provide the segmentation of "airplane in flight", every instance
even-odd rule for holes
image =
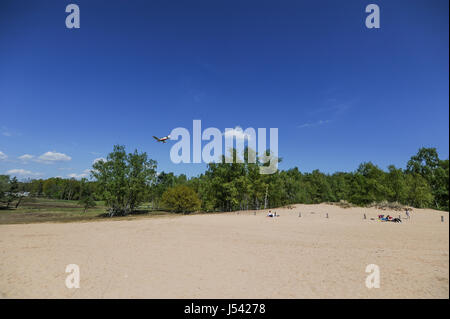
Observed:
[[[159,138],[155,136],[152,137],[159,142],[167,143],[166,142],[169,138],[170,140],[170,135],[167,136]]]

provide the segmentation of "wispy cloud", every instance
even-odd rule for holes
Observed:
[[[6,160],[8,157],[6,154],[1,151],[0,152],[0,160]]]
[[[23,162],[27,162],[33,159],[34,157],[34,155],[26,154],[23,155],[18,157],[18,159],[22,160]]]
[[[63,153],[53,152],[55,151],[50,151],[41,155],[34,161],[42,163],[51,164],[57,162],[66,162],[71,160],[72,158],[69,156]]]
[[[91,172],[91,169],[86,169],[81,173],[79,174],[73,173],[66,175],[70,178],[80,179],[83,178],[88,178]]]
[[[2,136],[9,137],[15,136],[19,136],[22,134],[15,132],[13,132],[5,126],[2,126],[0,129],[0,133]]]
[[[8,137],[12,136],[12,134],[8,129],[7,127],[3,126],[2,125],[0,132],[1,130],[1,135]]]
[[[74,173],[66,175],[70,178],[81,179],[81,178],[85,178],[89,176],[89,174],[85,173],[77,174]]]
[[[297,126],[299,128],[307,128],[321,126],[338,120],[353,107],[357,103],[358,99],[356,98],[349,100],[340,99],[333,97],[329,97],[324,99],[320,106],[310,111],[309,114],[312,117],[328,117],[328,119],[321,119],[317,121],[313,121],[307,122]]]
[[[331,122],[331,120],[320,120],[316,122],[310,122],[299,125],[298,128],[306,128],[319,126],[327,124]]]
[[[344,113],[346,112],[353,107],[358,100],[359,99],[343,100],[344,101],[334,98],[327,98],[323,103],[324,107],[319,107],[312,110],[311,110],[310,114],[327,113],[335,115],[339,115]]]
[[[33,172],[28,170],[22,169],[11,169],[7,171],[6,170],[6,174],[11,175],[18,177],[36,177],[44,175],[41,173]]]

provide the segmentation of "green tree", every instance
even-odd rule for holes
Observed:
[[[19,198],[19,183],[16,176],[14,176],[9,182],[9,188],[7,198],[7,209],[11,203],[15,200]]]
[[[200,199],[195,191],[191,188],[187,186],[183,185],[179,185],[168,189],[162,196],[162,202],[165,208],[171,211],[178,213],[188,213],[196,211],[200,209],[201,205]]]
[[[388,190],[388,196],[387,201],[393,202],[406,203],[408,196],[408,187],[406,182],[405,175],[402,169],[398,169],[393,165],[388,166],[388,173],[386,177],[386,183]]]
[[[385,184],[385,175],[386,173],[377,166],[370,162],[360,165],[353,178],[352,190],[352,194],[350,198],[351,202],[358,205],[366,205],[374,202],[378,202],[386,199],[388,195],[388,189]]]
[[[134,153],[127,154],[124,146],[116,145],[112,153],[108,155],[106,161],[101,160],[93,164],[92,175],[98,183],[98,187],[106,203],[109,207],[109,216],[120,215],[127,215],[140,205],[148,195],[150,186],[156,175],[156,161],[149,159],[146,153],[138,153],[136,149]]]
[[[449,185],[448,164],[448,160],[444,161],[440,160],[436,148],[421,148],[416,155],[412,156],[407,165],[407,173],[415,175],[420,175],[428,184],[431,188],[433,197],[433,201],[430,205],[438,209],[444,209],[448,210],[449,204]]]
[[[408,204],[415,207],[420,208],[430,207],[434,199],[431,188],[427,182],[425,178],[424,178],[419,174],[414,173],[412,174],[407,174],[406,176],[408,188]]]
[[[435,172],[435,182],[436,180],[434,192],[435,201],[435,205],[438,209],[449,210],[449,159],[445,160],[440,160],[439,165]]]
[[[84,209],[84,213],[86,213],[87,209],[92,208],[96,206],[96,202],[94,200],[92,196],[88,195],[81,198],[78,202]]]
[[[438,154],[436,148],[420,148],[417,154],[411,157],[407,164],[407,171],[413,173],[419,174],[426,179],[431,184],[434,176],[434,172],[439,165],[439,159]]]
[[[7,202],[8,198],[7,198],[9,190],[10,190],[10,179],[9,175],[0,175],[0,202]]]

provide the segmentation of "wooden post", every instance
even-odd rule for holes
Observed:
[[[441,222],[444,222],[444,216],[441,216]]]
[[[326,218],[329,218],[329,216],[327,212],[326,214]]]
[[[364,218],[362,219],[366,219],[366,214],[364,214]]]

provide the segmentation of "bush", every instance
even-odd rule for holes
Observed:
[[[184,185],[174,187],[170,188],[162,195],[162,204],[167,210],[172,211],[178,213],[188,213],[196,211],[200,209],[201,202],[197,194],[194,190],[189,187]]]
[[[85,213],[87,209],[92,208],[96,206],[96,203],[92,197],[93,196],[86,196],[81,199],[80,199],[78,203],[84,208],[84,213]]]

